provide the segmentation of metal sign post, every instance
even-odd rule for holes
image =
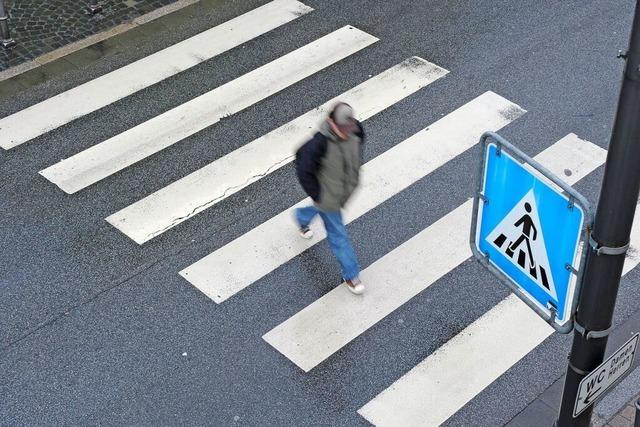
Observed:
[[[4,0],[0,0],[0,36],[1,38],[0,43],[4,49],[10,48],[16,45],[16,42],[11,37],[8,24],[8,16],[6,12],[5,7]]]
[[[487,132],[481,138],[482,158],[473,209],[470,244],[475,257],[539,315],[559,332],[568,333],[573,329],[573,317],[578,298],[581,273],[584,260],[582,248],[586,244],[587,230],[593,222],[589,204],[581,195],[541,165],[495,133]]]
[[[590,237],[582,291],[576,317],[576,327],[568,365],[561,405],[557,426],[589,426],[593,405],[574,418],[573,414],[580,382],[600,365],[604,357],[620,281],[630,237],[640,186],[640,64],[640,2],[637,1],[628,53],[622,55],[626,62],[616,117],[608,152],[604,177],[593,229]]]

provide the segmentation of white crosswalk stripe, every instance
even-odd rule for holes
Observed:
[[[511,295],[493,308],[432,354],[428,358],[358,411],[365,419],[378,426],[410,426],[439,425],[460,409],[477,394],[552,333],[553,329],[515,296]]]
[[[60,162],[39,172],[66,192],[72,194],[180,141],[185,138],[216,123],[224,117],[238,112],[335,63],[374,43],[378,39],[351,26],[346,26],[285,55],[209,92]]]
[[[468,201],[362,271],[361,276],[368,285],[366,294],[361,298],[349,298],[349,292],[345,286],[337,287],[266,334],[263,338],[302,369],[308,371],[435,282],[471,256],[468,241],[468,230],[470,222],[472,203]],[[554,172],[561,166],[560,173],[568,168],[572,171],[572,182],[587,174],[604,162],[604,150],[571,135],[554,145],[538,157]]]
[[[358,411],[361,415],[374,424],[382,426],[403,425],[438,425],[446,420],[523,357],[553,333],[553,329],[515,296],[511,295],[487,312]],[[572,185],[605,162],[606,154],[605,150],[570,134],[535,158],[559,176],[567,168],[573,173],[564,179]],[[460,256],[444,268],[448,271],[472,255],[468,246],[468,227],[459,227],[459,224],[470,224],[471,202],[466,202],[460,209],[464,209],[464,222],[458,223],[458,228],[450,228],[450,239],[446,246],[459,245]],[[637,265],[639,258],[627,262],[625,269]],[[424,263],[427,269],[434,268],[437,262]],[[425,241],[437,236],[425,235]],[[640,234],[640,229],[636,228],[634,232]],[[461,377],[458,372],[466,372]]]
[[[492,92],[487,92],[362,166],[362,186],[345,210],[345,223],[350,222],[406,188],[475,144],[480,134],[486,130],[498,130],[525,112],[520,107]],[[264,223],[180,272],[181,275],[216,302],[221,303],[326,237],[323,227],[315,230],[314,238],[308,241],[299,239],[292,221],[292,210],[311,201],[306,199]]]
[[[420,58],[413,57],[389,69],[286,124],[270,132],[183,178],[110,216],[106,220],[139,244],[144,243],[221,201],[292,161],[295,148],[305,138],[311,135],[312,131],[338,100],[357,106],[357,118],[362,121],[369,118],[445,75],[447,71]]]
[[[289,22],[313,10],[313,9],[295,0],[275,0],[269,3],[140,60],[11,115],[0,120],[0,146],[6,150],[13,148],[49,131],[99,109],[205,61]]]

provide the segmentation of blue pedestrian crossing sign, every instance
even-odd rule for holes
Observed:
[[[484,264],[524,301],[560,332],[569,333],[573,327],[573,318],[579,292],[580,274],[584,260],[583,251],[587,228],[591,220],[590,209],[585,199],[557,177],[496,134],[484,134],[482,141],[482,167],[475,200],[471,235],[471,246],[475,256]]]

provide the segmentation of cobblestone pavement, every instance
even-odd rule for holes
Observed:
[[[30,60],[68,44],[113,27],[156,9],[175,2],[177,0],[99,0],[99,4],[103,7],[102,12],[92,16],[86,8],[90,0],[4,0],[9,14],[9,23],[11,36],[18,43],[14,48],[7,50],[0,49],[0,71]]]
[[[612,419],[607,423],[605,427],[632,427],[634,426],[636,410],[635,406],[636,402],[640,399],[640,395],[638,395],[627,405]]]

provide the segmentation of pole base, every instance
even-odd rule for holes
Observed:
[[[10,39],[2,39],[4,40],[0,41],[0,45],[5,49],[9,49],[17,45],[16,41],[12,38],[8,38]]]
[[[98,5],[89,5],[88,4],[87,9],[90,14],[96,14],[102,12],[103,9],[102,6]]]

